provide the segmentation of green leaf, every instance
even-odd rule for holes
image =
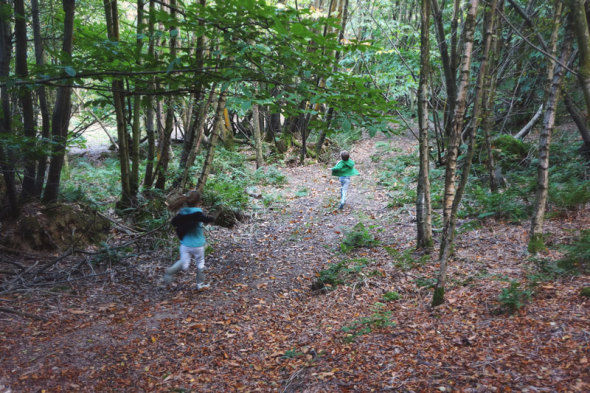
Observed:
[[[66,66],[65,68],[64,66],[64,70],[69,76],[73,77],[77,74],[76,73],[75,69],[70,66]]]

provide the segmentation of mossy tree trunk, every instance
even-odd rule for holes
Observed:
[[[213,129],[210,137],[209,146],[207,153],[197,185],[196,190],[201,193],[203,192],[207,179],[210,173],[217,143],[218,143],[220,135],[223,131],[221,127],[225,127],[224,111],[227,98],[227,92],[224,91],[220,93],[213,125]]]
[[[59,193],[60,178],[66,152],[67,133],[70,119],[72,86],[66,83],[58,88],[51,124],[52,142],[51,157],[45,190],[43,196],[43,201],[47,203],[56,201]],[[66,59],[70,57],[72,53],[74,22],[75,0],[63,0],[62,4],[64,12],[64,31],[62,49],[63,55]]]
[[[467,92],[469,85],[475,23],[479,4],[479,0],[471,0],[468,9],[462,35],[463,46],[461,56],[459,86],[457,92],[451,131],[448,137],[448,142],[445,173],[445,187],[443,203],[443,231],[440,249],[439,262],[440,266],[432,302],[432,306],[437,306],[443,303],[447,271],[447,264],[453,248],[456,222],[456,214],[453,214],[454,208],[459,202],[456,197],[456,188],[455,184],[457,171],[457,161],[466,106]]]
[[[18,198],[16,188],[14,170],[14,153],[6,146],[0,144],[0,166],[4,179],[10,210],[13,217],[19,215]],[[12,49],[12,33],[9,15],[4,15],[0,14],[0,78],[4,79],[8,79],[10,72],[10,68]],[[7,86],[4,84],[0,86],[0,99],[1,103],[0,114],[0,136],[8,138],[12,133],[11,105],[9,92]],[[0,8],[8,7],[7,1],[0,0]]]
[[[428,78],[430,71],[429,33],[430,23],[430,0],[421,0],[421,35],[420,58],[420,76],[418,92],[418,110],[420,162],[418,179],[416,207],[417,229],[417,248],[429,249],[433,246],[432,231],[431,200],[430,195],[429,162],[428,92],[429,86]]]
[[[571,30],[567,30],[562,45],[560,59],[560,64],[554,65],[554,71],[550,73],[551,77],[544,107],[546,108],[544,113],[543,124],[539,137],[539,147],[537,173],[537,187],[535,197],[534,213],[532,217],[528,248],[531,253],[535,253],[544,248],[543,231],[549,185],[549,161],[552,132],[555,124],[556,112],[564,71],[562,64],[566,64],[571,52],[573,38]]]
[[[24,159],[24,169],[21,196],[23,200],[29,199],[35,195],[36,166],[36,161],[33,151],[35,147],[36,136],[35,117],[33,106],[33,100],[30,88],[25,84],[17,93],[20,103],[20,109],[22,116],[22,124],[25,138],[24,148],[22,151]],[[26,80],[29,76],[27,60],[28,43],[27,30],[27,24],[24,1],[22,0],[14,0],[14,23],[15,29],[14,33],[15,49],[15,76],[20,79]]]

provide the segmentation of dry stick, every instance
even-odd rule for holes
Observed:
[[[93,111],[90,111],[91,115],[101,127],[108,137],[111,143],[116,147],[117,151],[119,150],[119,146],[110,134],[103,123]],[[82,98],[78,92],[77,89],[73,89],[74,93],[80,101],[82,106],[83,108],[84,106],[84,102]]]
[[[43,321],[47,321],[47,318],[32,314],[8,308],[0,307],[0,312],[2,312],[19,315],[20,316],[34,319]]]
[[[557,64],[561,65],[565,69],[577,77],[578,73],[573,70],[554,56],[549,53],[541,48],[540,48],[534,44],[522,33],[509,21],[501,11],[497,10],[496,11],[509,26],[530,46],[552,60]]]

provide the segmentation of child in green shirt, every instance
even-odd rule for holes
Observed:
[[[341,195],[339,209],[343,209],[346,199],[346,198],[350,183],[350,177],[352,176],[359,175],[359,172],[354,168],[355,164],[347,151],[343,151],[339,154],[341,159],[331,170],[333,176],[338,176],[341,184]]]

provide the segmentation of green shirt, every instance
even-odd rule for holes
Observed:
[[[345,160],[340,160],[335,167],[331,168],[332,174],[334,176],[342,177],[345,176],[350,176],[359,175],[359,172],[354,168],[355,164],[352,159]]]

